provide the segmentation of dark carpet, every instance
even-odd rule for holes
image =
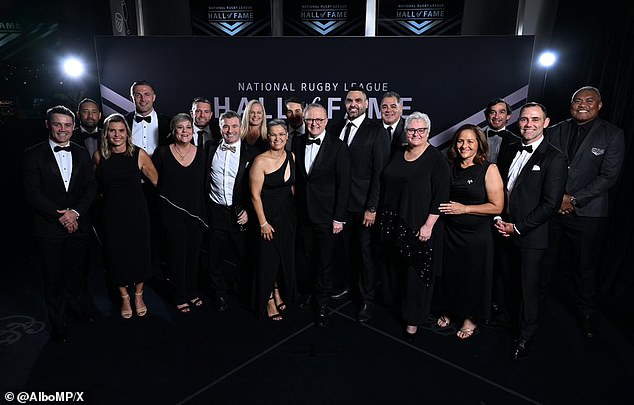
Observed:
[[[240,304],[235,296],[229,296],[229,308],[223,312],[216,312],[208,295],[203,295],[205,304],[188,315],[177,312],[166,295],[164,282],[155,279],[146,286],[146,303],[150,312],[143,318],[121,319],[117,296],[107,289],[102,267],[96,261],[91,268],[88,279],[88,306],[96,322],[84,324],[69,320],[70,342],[61,346],[50,342],[39,262],[35,256],[26,255],[24,260],[3,269],[0,280],[0,389],[5,400],[7,392],[83,392],[83,403],[102,404],[395,404],[403,403],[456,404],[631,404],[631,386],[634,381],[634,349],[632,343],[608,317],[597,313],[598,336],[593,339],[584,338],[570,310],[556,294],[549,298],[542,314],[540,328],[530,357],[522,362],[510,359],[511,337],[506,329],[481,326],[478,334],[463,342],[455,336],[455,325],[443,330],[433,327],[422,328],[411,345],[401,338],[402,328],[393,310],[376,304],[373,318],[366,324],[357,323],[354,316],[356,308],[350,300],[332,301],[329,326],[321,328],[314,324],[312,312],[289,305],[281,323],[259,318]]]

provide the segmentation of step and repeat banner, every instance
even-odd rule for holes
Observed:
[[[189,110],[192,98],[203,95],[213,102],[214,118],[230,109],[241,113],[250,99],[259,99],[264,104],[268,118],[284,118],[284,99],[295,97],[324,105],[332,122],[344,119],[346,93],[351,87],[360,86],[366,89],[370,99],[369,118],[379,119],[381,95],[389,89],[402,95],[405,116],[414,111],[426,112],[432,120],[432,143],[440,147],[449,141],[454,130],[464,123],[482,124],[484,120],[483,109],[488,101],[501,96],[513,106],[519,106],[526,100],[531,69],[533,36],[441,37],[189,37],[132,37],[100,36],[95,39],[102,101],[105,115],[114,112],[126,113],[135,109],[129,97],[130,84],[138,80],[147,80],[154,85],[157,96],[155,108],[158,112],[170,115]],[[505,55],[492,63],[488,57],[491,49],[505,49]]]

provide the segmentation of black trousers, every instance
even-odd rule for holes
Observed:
[[[343,229],[343,233],[346,256],[345,262],[348,268],[343,275],[345,285],[351,285],[350,279],[355,281],[359,296],[361,303],[370,303],[374,298],[377,281],[377,261],[375,256],[375,252],[379,245],[376,240],[374,229],[373,227],[367,227],[363,225],[364,212],[348,212],[348,219]]]
[[[236,217],[233,212],[233,208],[215,204],[211,204],[208,239],[209,243],[208,251],[209,261],[208,269],[211,286],[217,296],[225,297],[227,295],[228,285],[223,273],[223,264],[225,260],[236,260],[235,264],[237,269],[237,282],[243,299],[249,298],[245,295],[252,290],[252,279],[246,276],[246,270],[244,266],[246,255],[246,244],[248,232],[240,227],[236,222]]]
[[[515,246],[510,238],[506,238],[502,243],[496,246],[500,255],[505,303],[504,307],[507,312],[507,316],[519,338],[530,340],[537,330],[540,299],[539,288],[540,272],[543,265],[545,250],[541,249],[526,249]]]
[[[576,305],[580,315],[590,315],[595,309],[595,298],[597,290],[599,261],[601,256],[602,244],[607,222],[606,218],[588,217],[579,217],[574,214],[570,215],[558,216],[552,220],[549,228],[550,236],[550,247],[548,257],[549,265],[544,268],[552,271],[559,270],[572,277],[574,287]],[[548,281],[552,274],[547,274]]]
[[[314,288],[316,301],[319,305],[323,305],[327,304],[333,283],[332,276],[333,265],[337,235],[333,234],[332,229],[332,223],[328,224],[314,224],[304,219],[300,221],[300,230],[303,241],[305,261],[309,270],[309,279]]]
[[[81,311],[82,298],[86,288],[86,281],[84,267],[86,263],[86,256],[88,237],[83,231],[78,231],[63,238],[38,238],[38,244],[40,249],[44,279],[45,293],[48,315],[53,331],[60,332],[64,327],[66,309]]]

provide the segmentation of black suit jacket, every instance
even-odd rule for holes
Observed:
[[[513,239],[515,245],[523,248],[544,249],[548,247],[548,222],[557,213],[562,201],[567,175],[566,157],[562,152],[544,140],[533,153],[519,174],[510,195],[506,192],[508,180],[509,169],[521,142],[512,143],[506,148],[500,151],[497,163],[505,185],[505,212],[503,216],[505,221],[513,223],[519,232]]]
[[[245,141],[241,141],[240,158],[238,170],[234,184],[232,200],[232,206],[244,209],[250,209],[251,203],[249,189],[249,180],[248,169],[255,156],[253,148],[249,148]],[[207,154],[206,165],[205,190],[208,201],[211,191],[211,171],[213,158],[222,140],[212,139],[205,143],[204,148]]]
[[[90,216],[88,212],[97,190],[97,186],[92,167],[92,161],[86,149],[74,143],[70,143],[72,158],[72,171],[68,191],[65,189],[61,174],[48,140],[26,149],[23,162],[23,181],[26,200],[33,209],[33,232],[36,237],[55,238],[61,238],[69,235],[67,231],[59,222],[61,215],[57,210],[66,209],[73,209],[78,212],[80,216],[78,220],[79,232],[87,233],[90,226]]]
[[[408,144],[407,137],[405,132],[404,127],[405,120],[401,117],[399,120],[397,126],[393,127],[391,140],[390,143],[390,158],[395,154],[403,151]],[[380,120],[378,123],[380,127],[384,127],[384,123]],[[386,136],[390,136],[389,135],[386,128],[385,130]]]
[[[305,154],[307,134],[298,138],[294,151],[296,158],[296,198],[300,216],[307,216],[310,222],[314,224],[331,224],[333,220],[345,223],[350,190],[350,158],[348,150],[344,143],[337,138],[338,133],[331,133],[327,132],[313,163],[311,172],[307,173],[305,162]]]
[[[166,145],[173,142],[170,136],[170,126],[171,117],[161,114],[157,112],[158,122],[158,146]],[[134,123],[135,110],[125,115],[125,118],[132,131],[133,121]]]
[[[624,131],[601,118],[597,118],[577,150],[573,158],[568,164],[568,178],[566,186],[566,193],[575,197],[577,201],[575,212],[577,216],[598,217],[606,217],[608,213],[608,191],[616,183],[624,157]],[[567,155],[568,151],[568,143],[572,128],[576,124],[570,118],[547,129],[546,136],[548,141]]]
[[[380,176],[389,159],[390,149],[390,141],[384,128],[366,116],[357,130],[351,143],[348,147],[350,155],[351,169],[351,178],[350,201],[347,209],[352,212],[361,212],[378,206],[380,193]],[[347,121],[345,121],[335,130],[334,135],[338,137]]]

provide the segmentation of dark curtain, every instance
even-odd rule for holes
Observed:
[[[604,313],[626,329],[625,331],[630,337],[634,336],[634,327],[624,319],[630,319],[634,313],[634,304],[630,297],[634,296],[634,264],[631,258],[634,251],[634,211],[630,196],[633,194],[634,162],[632,139],[634,131],[634,4],[630,2],[602,2],[590,8],[580,8],[578,1],[560,1],[551,42],[552,47],[561,51],[561,69],[557,67],[556,78],[550,75],[544,99],[554,123],[569,117],[569,100],[575,90],[584,85],[593,85],[602,91],[603,107],[599,115],[625,131],[625,157],[619,181],[611,191],[611,207],[608,231],[604,240],[597,240],[597,254],[601,255],[602,266],[599,277],[600,287],[599,303]]]

